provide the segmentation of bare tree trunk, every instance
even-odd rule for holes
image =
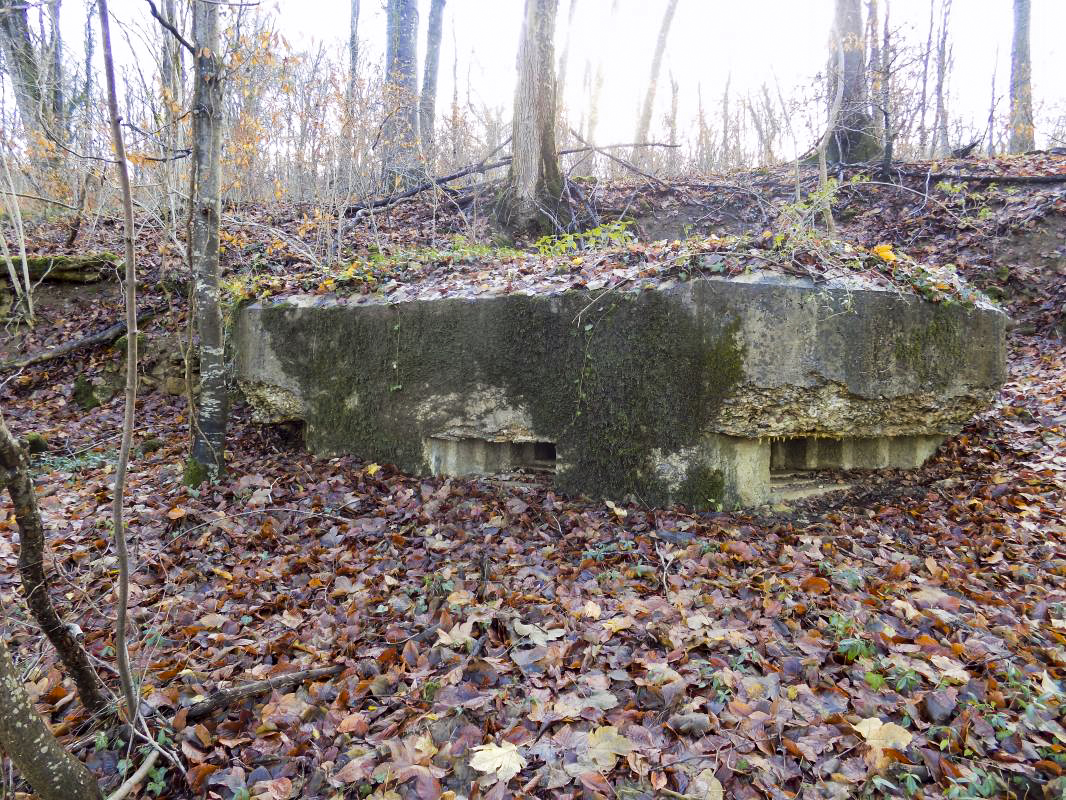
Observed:
[[[997,102],[996,91],[996,82],[998,70],[998,47],[992,75],[991,84],[990,103],[987,123],[988,135],[987,155],[992,158],[995,154],[995,138],[994,134],[995,126],[995,111]]]
[[[44,527],[38,508],[25,453],[13,437],[0,415],[0,466],[3,470],[4,485],[11,497],[14,513],[20,534],[19,569],[27,604],[36,622],[54,646],[65,669],[74,681],[83,704],[92,714],[103,714],[108,706],[100,680],[90,664],[87,655],[78,640],[56,611],[48,591],[48,580],[45,568],[46,545]]]
[[[559,57],[557,85],[557,93],[561,103],[565,100],[565,88],[568,71],[571,37],[571,33],[573,26],[573,21],[576,9],[577,0],[570,0],[567,17],[567,27],[562,52]]]
[[[922,61],[922,70],[920,111],[919,124],[919,151],[921,156],[927,156],[928,132],[926,121],[928,102],[928,86],[929,64],[932,52],[934,30],[935,8],[936,0],[930,0],[930,9],[929,22],[926,46],[923,52]]]
[[[730,99],[731,73],[729,73],[723,90],[721,105],[721,119],[722,141],[720,151],[721,168],[728,168],[730,165],[730,155],[732,151],[730,140],[732,134],[731,130]]]
[[[426,57],[419,109],[420,142],[427,157],[431,155],[434,149],[435,106],[436,102],[439,57],[442,35],[442,28],[445,0],[432,0],[428,23]]]
[[[68,132],[62,69],[62,40],[60,28],[60,18],[61,0],[51,0],[47,6],[49,19],[49,34],[47,68],[48,72],[47,87],[48,101],[50,105],[50,115],[55,132],[65,138]]]
[[[347,96],[349,108],[353,107],[356,93],[358,70],[359,45],[358,40],[358,27],[360,8],[360,0],[351,0],[350,27],[348,48],[350,66]]]
[[[678,145],[678,123],[679,101],[679,84],[671,71],[668,76],[671,90],[671,96],[670,111],[668,127],[668,142],[672,145]],[[678,165],[676,161],[678,154],[676,150],[671,149],[668,154],[668,158],[671,163],[671,167],[675,169]]]
[[[892,126],[892,116],[890,107],[892,70],[894,64],[893,47],[890,29],[890,9],[889,0],[886,0],[883,33],[883,41],[880,53],[881,76],[880,83],[880,109],[882,118],[883,146],[881,174],[883,180],[889,180],[894,151],[894,140],[895,136]]]
[[[885,72],[880,41],[882,31],[879,22],[879,11],[878,0],[867,0],[867,34],[870,56],[868,68],[870,91],[870,112],[875,137],[883,144],[884,140],[884,131],[882,121],[882,111],[878,106],[882,95],[881,90]],[[888,11],[886,2],[886,15]]]
[[[558,0],[526,0],[521,38],[518,53],[518,78],[513,111],[512,142],[513,157],[506,186],[498,203],[498,218],[503,227],[512,234],[541,233],[560,227],[557,217],[560,208],[563,183],[555,138],[556,104],[554,32]]]
[[[1021,153],[1035,149],[1034,124],[1032,102],[1030,50],[1030,0],[1014,0],[1014,23],[1011,60],[1010,106],[1010,153]]]
[[[943,0],[941,24],[938,40],[937,53],[937,71],[935,92],[936,98],[936,106],[933,135],[930,147],[930,155],[934,156],[940,153],[946,153],[949,149],[947,123],[947,106],[946,87],[950,56],[947,44],[948,40],[948,29],[951,7],[951,0]]]
[[[132,195],[119,113],[109,27],[107,0],[97,0],[100,14],[101,37],[109,113],[114,150],[119,173],[124,213],[125,265],[125,304],[127,336],[126,382],[123,427],[113,489],[112,508],[113,537],[116,549],[118,571],[115,646],[118,671],[127,706],[127,718],[132,730],[136,725],[139,704],[129,660],[126,631],[130,573],[130,567],[123,513],[125,481],[134,427],[137,385],[137,355],[136,262],[135,258]]]
[[[651,119],[653,110],[658,78],[672,21],[678,4],[678,0],[668,0],[661,23],[650,71],[649,81],[637,125],[634,141],[639,143],[648,141]],[[640,160],[638,148],[634,148],[632,156],[633,160]]]
[[[30,32],[28,17],[29,5],[21,0],[0,0],[0,41],[6,65],[6,71],[11,78],[18,110],[27,131],[40,131],[43,115],[42,76]]]
[[[418,142],[417,43],[418,16],[417,0],[388,0],[387,14],[386,78],[384,91],[387,117],[383,129],[383,180],[386,191],[395,192],[420,181]]]
[[[102,796],[98,786],[85,766],[63,749],[47,725],[35,711],[9,653],[4,639],[0,636],[0,750],[10,758],[23,777],[41,800],[100,800]]]
[[[839,116],[842,108],[845,90],[843,81],[838,81],[828,117],[826,130],[817,147],[817,156],[819,172],[819,185],[821,192],[820,205],[827,232],[831,235],[835,233],[835,223],[832,214],[831,200],[828,194],[827,152],[834,134],[838,127]],[[832,34],[835,45],[837,71],[842,73],[845,68],[844,64],[846,56],[839,32],[835,27]]]
[[[224,456],[228,408],[225,373],[223,329],[219,303],[220,156],[222,117],[222,82],[218,24],[219,5],[212,2],[198,2],[193,5],[193,37],[197,48],[194,153],[195,188],[192,197],[193,210],[190,235],[195,323],[199,338],[200,390],[199,403],[192,432],[192,448],[185,475],[186,483],[198,484],[204,480],[217,480],[225,470]]]
[[[842,101],[835,128],[832,134],[827,155],[830,161],[845,163],[865,161],[877,155],[879,149],[871,131],[872,123],[868,110],[861,0],[836,0],[835,23],[839,46],[843,52],[842,68],[831,72],[831,87],[835,90],[838,85],[842,86]]]
[[[180,147],[180,131],[179,116],[184,105],[182,48],[177,39],[164,30],[162,44],[161,80],[163,95],[165,132],[164,136],[166,160],[163,165],[164,195],[162,199],[161,215],[164,221],[174,224],[178,216],[176,184],[177,174],[175,157]],[[162,13],[167,22],[177,29],[178,23],[175,0],[163,0]]]

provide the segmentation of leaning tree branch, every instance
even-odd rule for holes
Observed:
[[[603,156],[638,175],[661,186],[669,186],[666,182],[640,169],[631,163],[606,151],[606,149],[591,144],[585,140],[574,130],[570,128],[570,133],[579,141],[583,143],[587,149]],[[634,149],[638,147],[649,146],[651,145],[633,145]],[[665,146],[677,147],[679,145],[662,145]]]
[[[195,55],[195,49],[170,22],[161,16],[153,0],[147,0],[152,16],[168,31],[177,39],[179,43],[187,49],[191,53]]]

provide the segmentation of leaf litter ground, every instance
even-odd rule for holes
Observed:
[[[919,472],[864,476],[857,489],[790,507],[746,513],[695,514],[562,498],[535,478],[468,480],[418,479],[351,458],[324,460],[307,455],[284,431],[253,427],[244,408],[235,410],[230,478],[199,493],[180,485],[186,423],[183,401],[155,392],[140,399],[137,441],[160,440],[134,459],[127,507],[136,563],[131,613],[139,634],[132,655],[144,673],[146,708],[180,754],[186,774],[169,774],[166,796],[285,797],[720,797],[985,796],[1034,796],[1061,789],[1066,760],[1062,707],[1066,660],[1066,547],[1064,543],[1066,364],[1060,342],[1018,333],[1010,340],[1011,378],[996,408],[955,437]],[[54,559],[54,591],[95,657],[108,661],[115,562],[106,525],[121,403],[81,413],[69,396],[75,375],[92,373],[115,357],[102,350],[76,364],[53,362],[9,378],[2,388],[5,413],[15,430],[48,436],[51,451],[37,460],[38,486]],[[99,737],[76,737],[82,712],[17,600],[17,530],[7,518],[0,541],[5,619],[41,710],[109,787],[126,752]],[[336,662],[344,667],[340,676],[249,699],[192,722],[184,709],[217,688]],[[42,343],[95,323],[103,302],[36,332]]]

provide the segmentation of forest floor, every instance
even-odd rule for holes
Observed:
[[[559,497],[546,482],[417,478],[353,458],[319,459],[304,452],[290,430],[253,426],[246,406],[233,409],[227,478],[195,491],[180,482],[188,429],[185,398],[153,390],[140,397],[126,508],[134,562],[131,613],[137,632],[131,656],[141,672],[149,723],[178,757],[161,779],[163,797],[261,798],[614,797],[1063,797],[1066,787],[1066,348],[1062,340],[1063,276],[1034,254],[1011,259],[1013,230],[1059,221],[1066,206],[1065,184],[1002,186],[900,176],[912,189],[855,185],[839,196],[837,210],[844,235],[864,246],[886,243],[935,263],[956,262],[960,272],[1007,303],[1016,322],[1009,337],[1009,379],[995,407],[953,438],[919,471],[862,474],[854,489],[788,506],[733,513],[696,513]],[[6,374],[0,392],[5,418],[16,434],[41,433],[50,447],[33,461],[51,552],[54,596],[109,676],[115,559],[109,532],[109,503],[122,413],[120,397],[84,412],[71,396],[75,380],[108,371],[119,357],[111,347]],[[0,585],[7,628],[41,710],[108,788],[140,757],[106,735],[85,732],[79,704],[18,599],[17,528],[7,517],[0,522]],[[438,270],[425,249],[464,234],[462,259],[479,259],[474,214],[441,214],[434,203],[413,201],[351,232],[362,266],[347,271],[356,291],[386,289],[399,260]],[[291,209],[249,211],[257,227],[223,226],[230,281],[272,290],[332,291],[328,274],[298,261],[322,231]],[[790,175],[731,176],[726,182],[589,188],[598,209],[627,205],[660,220],[680,205],[689,226],[724,224],[725,217],[758,228],[770,197],[788,196]],[[7,333],[6,354],[46,348],[110,325],[121,316],[117,285],[106,284],[87,302],[69,289],[43,289],[40,325]],[[146,331],[183,330],[184,296],[161,273],[177,274],[180,254],[148,229],[139,240],[144,258],[143,306],[167,309]],[[229,705],[200,720],[188,720],[188,706],[222,687],[336,663],[341,673]],[[1066,173],[1066,164],[1033,159],[937,165],[936,171],[1017,175]],[[101,219],[79,246],[115,250],[120,228]],[[47,253],[66,231],[58,220],[31,230],[32,249]]]

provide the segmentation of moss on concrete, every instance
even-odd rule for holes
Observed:
[[[41,434],[36,432],[29,432],[25,438],[26,448],[30,454],[39,454],[47,452],[49,449],[48,439]]]
[[[512,295],[477,301],[447,300],[359,308],[326,307],[303,313],[281,304],[265,309],[263,323],[284,372],[298,382],[307,404],[307,442],[313,450],[324,453],[353,452],[412,471],[426,471],[423,440],[465,413],[464,400],[487,386],[502,390],[510,406],[528,409],[533,436],[556,443],[559,461],[556,484],[564,492],[617,497],[631,493],[646,503],[663,504],[677,500],[655,474],[650,453],[656,448],[669,452],[697,444],[743,371],[735,315],[695,315],[676,299],[657,292],[619,292],[592,304],[588,293],[572,292],[554,297]],[[704,508],[711,486],[706,478],[695,483],[689,497]]]
[[[921,377],[922,381],[932,381],[950,376],[956,368],[956,360],[963,356],[966,331],[961,320],[950,314],[943,312],[932,317],[926,325],[911,328],[899,334],[895,340],[894,354],[898,362]]]
[[[726,498],[726,490],[724,477],[721,470],[713,469],[703,465],[695,465],[689,469],[685,480],[677,493],[676,500],[691,508],[721,510]]]

